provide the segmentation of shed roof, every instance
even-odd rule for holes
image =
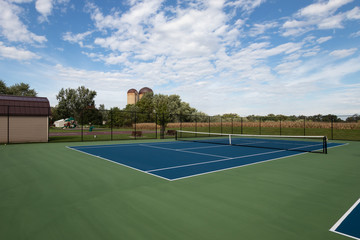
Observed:
[[[48,99],[44,97],[36,97],[18,96],[4,95],[0,95],[0,115],[21,116],[46,116],[50,115],[50,105]]]

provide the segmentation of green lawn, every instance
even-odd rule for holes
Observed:
[[[78,145],[124,143],[129,141],[108,142],[24,144],[0,145],[0,239],[9,240],[29,240],[74,239],[78,240],[143,239],[169,240],[184,239],[247,239],[301,240],[306,239],[323,240],[350,239],[328,231],[333,225],[359,197],[360,142],[351,142],[345,146],[329,149],[329,154],[315,154],[309,153],[273,161],[170,182],[141,172],[68,149],[66,145]]]

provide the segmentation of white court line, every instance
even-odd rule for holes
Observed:
[[[186,148],[178,149],[179,150],[185,150],[200,149],[209,148],[224,147],[228,147],[232,145],[219,145],[213,146],[209,145],[211,146],[199,147]]]
[[[190,175],[182,177],[171,179],[168,181],[174,181],[188,178],[197,176],[206,175],[206,174],[219,172],[227,170],[235,169],[237,168],[249,166],[263,163],[267,162],[281,159],[290,157],[300,155],[305,154],[308,152],[303,152],[297,154],[280,157],[266,160],[252,163],[242,165],[226,168],[210,171],[197,174]]]
[[[172,180],[168,178],[153,174],[149,172],[144,171],[137,168],[132,167],[128,165],[113,161],[109,159],[92,154],[76,149],[67,146],[65,147],[75,151],[91,156],[104,160],[114,163],[119,165],[124,166],[131,169],[144,173],[157,177],[170,181]]]
[[[270,152],[262,153],[247,155],[242,156],[238,157],[227,158],[218,160],[214,160],[205,162],[201,162],[197,163],[189,164],[175,166],[163,168],[150,170],[146,172],[162,171],[160,170],[163,170],[172,169],[186,167],[190,166],[199,165],[205,164],[218,162],[225,161],[229,161],[229,160],[245,158],[256,156],[270,154],[272,153],[283,152],[287,150],[277,150],[279,151],[274,151]]]
[[[158,149],[167,150],[179,152],[189,153],[201,155],[216,157],[223,158],[228,158],[225,156],[217,155],[202,153],[195,152],[189,151],[184,151],[181,149],[174,149],[161,147],[148,145],[144,145],[140,144],[141,146],[145,146],[150,148],[154,148]]]
[[[360,199],[358,199],[346,213],[339,219],[329,231],[342,235],[355,239],[359,240],[359,238],[352,236],[336,231],[336,230],[347,217],[357,206],[360,202]]]

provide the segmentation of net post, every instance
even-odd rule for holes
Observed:
[[[324,136],[323,139],[323,153],[327,154],[327,136]]]
[[[229,133],[229,145],[232,145],[231,136]]]
[[[175,139],[177,142],[178,138],[178,132],[179,131],[175,130]]]

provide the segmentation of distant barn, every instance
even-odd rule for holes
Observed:
[[[48,99],[43,97],[30,97],[18,96],[0,95],[0,143],[13,143],[36,142],[48,142],[48,133],[50,109],[50,105]]]

